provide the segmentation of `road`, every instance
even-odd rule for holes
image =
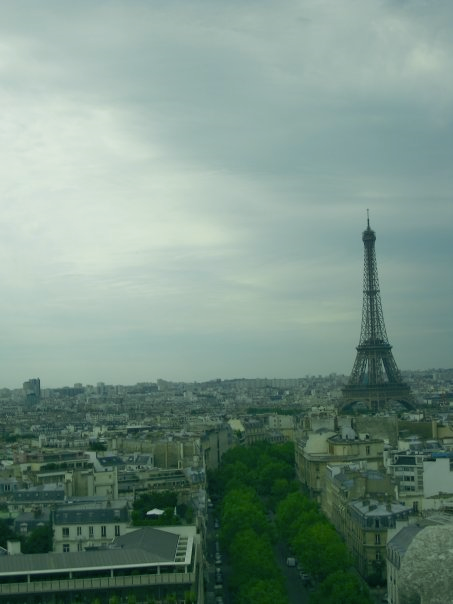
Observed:
[[[282,542],[278,542],[274,548],[277,561],[285,579],[288,597],[290,604],[309,604],[309,592],[302,582],[300,578],[298,569],[295,567],[288,567],[286,564],[286,560],[289,554],[286,544]]]
[[[207,604],[215,604],[217,594],[222,596],[224,604],[230,604],[230,599],[226,586],[228,582],[229,569],[226,557],[224,555],[222,567],[223,574],[226,579],[222,591],[216,593],[214,589],[215,583],[215,567],[214,562],[216,549],[215,544],[218,532],[214,526],[214,514],[212,509],[208,509],[207,530],[206,573],[205,571],[206,587],[206,600]],[[288,595],[289,604],[309,604],[309,592],[303,584],[296,567],[287,567],[286,560],[289,554],[285,542],[278,542],[274,547],[276,562],[281,570],[286,583],[286,587]]]

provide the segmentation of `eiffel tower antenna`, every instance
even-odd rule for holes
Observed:
[[[376,234],[370,227],[369,210],[367,208],[367,227],[362,236],[364,247],[363,300],[361,330],[360,338],[355,361],[349,381],[342,391],[343,397],[341,410],[359,401],[367,404],[370,409],[375,411],[388,405],[391,400],[403,403],[408,408],[414,408],[413,398],[409,387],[403,382],[398,368],[392,353],[392,348],[388,341],[383,314],[380,293],[375,248]]]

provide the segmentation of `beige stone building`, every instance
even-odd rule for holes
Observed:
[[[342,465],[366,460],[368,469],[378,469],[382,467],[384,441],[380,439],[374,439],[368,434],[359,435],[351,428],[344,428],[340,434],[324,427],[314,432],[310,432],[296,441],[295,455],[296,459],[296,471],[299,479],[311,496],[321,503],[324,486],[326,469],[328,465]]]
[[[368,469],[366,461],[347,466],[331,466],[327,467],[325,486],[322,501],[322,509],[344,539],[352,556],[355,565],[364,578],[373,578],[376,583],[384,583],[386,578],[386,553],[387,531],[395,526],[398,520],[408,518],[411,510],[393,500],[392,496],[393,486],[390,476],[384,473]]]

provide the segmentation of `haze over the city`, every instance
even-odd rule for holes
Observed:
[[[162,379],[186,381],[238,377],[282,377],[351,372],[360,333],[363,259],[362,231],[366,228],[366,208],[374,230],[384,318],[396,362],[401,370],[452,366],[453,336],[452,224],[453,220],[453,4],[448,1],[266,1],[113,1],[24,0],[2,4],[0,56],[0,175],[2,231],[0,246],[1,386],[18,387],[29,377],[40,377],[43,388],[82,382],[132,383]]]

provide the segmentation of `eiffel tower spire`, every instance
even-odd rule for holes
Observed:
[[[357,401],[365,402],[373,410],[377,410],[387,405],[390,400],[399,401],[407,407],[413,408],[413,398],[409,387],[403,382],[398,368],[392,353],[392,348],[388,341],[384,320],[381,302],[375,248],[376,235],[370,226],[369,213],[367,209],[367,227],[362,236],[364,248],[363,299],[361,331],[357,353],[351,375],[347,384],[343,389],[343,396],[342,409]]]

